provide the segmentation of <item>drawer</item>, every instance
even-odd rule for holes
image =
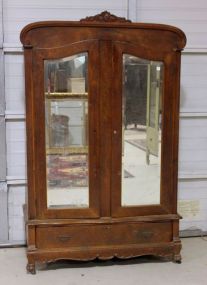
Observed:
[[[172,226],[171,222],[166,222],[162,223],[131,223],[125,224],[123,223],[102,225],[104,224],[82,225],[54,226],[38,226],[36,229],[36,242],[37,248],[42,249],[56,248],[69,247],[79,247],[102,246],[107,246],[143,243],[151,243],[170,242],[172,239]]]

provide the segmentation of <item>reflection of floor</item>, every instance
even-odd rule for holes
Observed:
[[[124,161],[125,169],[130,172],[134,177],[130,179],[126,178],[122,180],[122,205],[138,205],[155,204],[159,204],[160,200],[159,190],[160,188],[160,183],[159,179],[160,175],[160,168],[157,162],[157,158],[152,156],[151,161],[149,165],[146,164],[145,152],[134,146],[126,142],[125,145],[125,152],[128,156],[128,159]]]
[[[142,130],[132,130],[128,129],[125,133],[125,141],[124,148],[123,165],[124,169],[133,175],[133,179],[128,179],[126,178],[122,179],[122,205],[126,206],[127,205],[131,206],[136,205],[156,204],[160,204],[160,162],[158,158],[150,154],[150,162],[149,166],[146,162],[146,153],[145,149],[146,141],[146,132]]]
[[[47,194],[48,200],[48,207],[53,208],[57,207],[60,208],[66,207],[69,208],[73,208],[77,207],[80,208],[85,207],[89,207],[89,194],[88,187],[84,187],[64,188],[58,188],[54,187],[49,190]]]
[[[146,139],[130,139],[125,141],[135,146],[136,147],[137,147],[145,151],[146,151]]]

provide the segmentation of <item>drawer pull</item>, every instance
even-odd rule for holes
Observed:
[[[65,236],[59,236],[58,239],[62,242],[66,242],[70,240],[71,240],[71,236],[63,235]]]

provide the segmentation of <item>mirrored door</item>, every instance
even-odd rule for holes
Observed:
[[[122,82],[123,86],[122,95],[122,164],[121,203],[122,207],[129,206],[138,206],[145,205],[160,204],[160,165],[161,143],[161,124],[162,110],[161,106],[163,67],[162,62],[149,61],[129,54],[123,54],[123,75]]]
[[[85,208],[89,207],[89,187],[88,148],[88,56],[87,52],[56,60],[45,60],[44,64],[45,82],[45,105],[46,147],[47,199],[47,204],[48,208]]]
[[[44,209],[44,217],[52,218],[57,217],[61,218],[68,217],[97,217],[100,211],[99,202],[99,178],[97,174],[99,155],[97,141],[99,133],[99,111],[96,107],[98,104],[98,89],[99,83],[98,74],[94,68],[98,61],[99,56],[97,52],[98,46],[98,42],[93,40],[61,48],[54,49],[52,55],[46,50],[37,51],[35,63],[37,65],[35,69],[38,80],[44,84],[35,85],[35,105],[38,112],[36,115],[36,144],[38,144],[36,166],[39,176],[36,182],[39,193],[38,205],[42,214],[41,208]]]
[[[162,181],[163,177],[161,172],[163,147],[162,141],[163,133],[163,107],[162,105],[164,93],[164,61],[156,59],[146,59],[144,50],[139,51],[135,48],[127,44],[114,44],[114,73],[117,77],[117,82],[114,86],[114,95],[112,99],[113,120],[112,127],[112,216],[121,216],[142,215],[167,213],[163,204],[165,197]]]

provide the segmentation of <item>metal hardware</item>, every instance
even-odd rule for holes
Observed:
[[[71,236],[64,235],[62,236],[58,236],[58,239],[62,242],[66,242],[70,240],[71,240]]]

